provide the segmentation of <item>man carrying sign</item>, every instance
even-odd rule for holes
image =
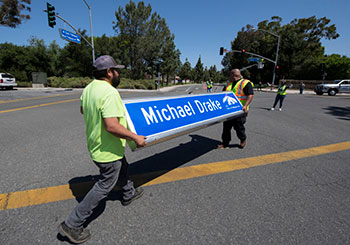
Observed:
[[[81,243],[87,241],[90,237],[90,232],[83,225],[101,201],[107,197],[119,180],[122,186],[123,198],[121,202],[124,206],[128,205],[134,200],[142,196],[143,192],[141,188],[135,189],[133,183],[128,177],[128,164],[124,155],[126,139],[134,141],[138,147],[142,147],[146,144],[144,136],[137,135],[127,129],[126,114],[126,110],[121,100],[119,93],[116,89],[120,82],[118,70],[121,66],[116,64],[115,60],[111,56],[105,55],[96,59],[93,68],[93,73],[95,78],[84,90],[81,97],[81,112],[84,116],[86,127],[87,145],[92,159],[100,171],[99,179],[84,198],[71,213],[67,219],[59,225],[59,231],[61,235],[67,237],[72,243]]]
[[[244,123],[245,125],[247,115],[248,115],[249,106],[253,99],[254,94],[252,82],[248,80],[243,78],[239,69],[233,69],[230,73],[230,79],[227,85],[224,90],[227,91],[232,91],[237,97],[243,106],[242,110],[245,111],[243,115],[237,118],[230,120],[224,122],[223,124],[222,143],[216,148],[220,149],[227,148],[231,139],[231,131],[232,127],[235,129],[237,136],[240,140],[240,148],[244,148],[246,145],[246,137]]]

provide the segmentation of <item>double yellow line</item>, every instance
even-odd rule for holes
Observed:
[[[344,142],[335,144],[292,151],[247,158],[218,162],[203,164],[180,168],[177,168],[170,171],[163,171],[147,173],[139,175],[131,176],[136,183],[146,183],[142,186],[147,186],[188,179],[216,174],[234,171],[254,167],[283,162],[332,153],[346,150],[350,150],[350,142]],[[84,195],[86,193],[93,183],[91,182],[75,183],[74,186],[64,185],[7,193],[0,194],[0,211],[54,202],[75,198],[75,197]],[[71,189],[75,190],[74,196]]]
[[[35,97],[20,99],[0,101],[0,104],[8,103],[17,102],[30,100],[34,100],[38,99],[47,98],[57,97],[70,95],[75,94],[77,93],[71,93],[69,94],[61,94],[51,95],[45,96]]]
[[[23,107],[12,109],[0,111],[0,114],[8,112],[18,111],[23,110],[35,108],[46,106],[57,104],[65,103],[75,101],[81,100],[79,99],[69,99],[71,100],[67,100],[61,101],[53,102],[42,104],[35,105],[31,106]]]

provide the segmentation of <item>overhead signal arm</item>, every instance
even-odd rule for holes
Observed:
[[[92,48],[93,48],[92,44],[77,30],[66,20],[57,14],[55,12],[54,15],[55,16],[63,21],[71,27],[76,33],[77,34],[86,41],[88,45]],[[48,12],[47,10],[43,10],[44,12]]]

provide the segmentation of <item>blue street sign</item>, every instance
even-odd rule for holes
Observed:
[[[60,37],[65,40],[73,42],[80,44],[81,42],[81,38],[80,36],[69,31],[63,29],[59,29]]]
[[[251,62],[258,62],[262,59],[260,58],[248,58],[248,61]]]
[[[233,92],[224,92],[222,93],[206,94],[189,96],[171,97],[157,98],[137,100],[125,100],[124,103],[127,110],[127,119],[130,130],[137,134],[142,135],[147,137],[146,141],[148,146],[195,130],[207,126],[232,118],[242,115],[243,113],[241,104]]]

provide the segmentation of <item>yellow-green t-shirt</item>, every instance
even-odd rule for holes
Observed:
[[[86,127],[87,145],[92,159],[97,162],[109,162],[118,160],[124,157],[125,144],[126,140],[117,137],[106,131],[106,130],[103,118],[108,118],[117,117],[122,126],[127,127],[127,123],[125,118],[126,110],[124,104],[123,104],[118,91],[106,81],[102,80],[94,80],[84,89],[80,99],[85,121]]]

